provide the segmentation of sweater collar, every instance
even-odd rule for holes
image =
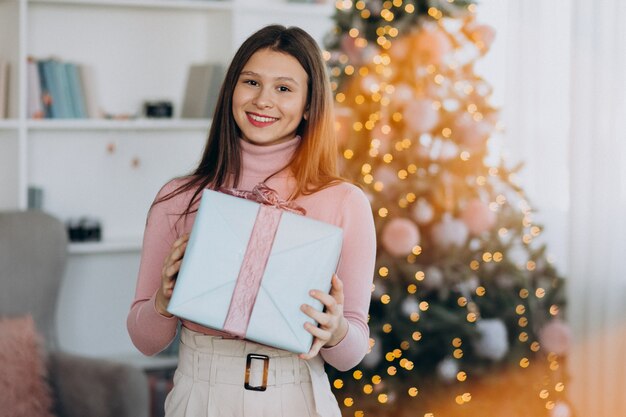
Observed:
[[[263,177],[264,178],[282,169],[289,163],[295,152],[301,140],[300,136],[295,136],[294,138],[287,141],[272,145],[257,145],[240,139],[240,143],[242,152],[242,160],[243,176]],[[285,176],[283,173],[277,176]]]

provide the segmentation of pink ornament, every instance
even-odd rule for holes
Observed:
[[[403,120],[408,128],[415,133],[420,134],[428,132],[435,128],[439,122],[439,111],[434,107],[432,99],[418,99],[417,100],[411,101],[405,106],[403,113]]]
[[[389,187],[398,181],[397,175],[393,169],[389,166],[385,165],[376,169],[374,173],[374,180],[382,182],[385,188]]]
[[[480,48],[483,53],[489,50],[494,40],[495,40],[496,32],[494,28],[488,25],[482,24],[470,24],[467,28],[469,32],[469,36],[472,41]]]
[[[552,319],[544,326],[539,330],[539,340],[542,350],[560,355],[567,353],[571,342],[571,334],[570,329],[561,319]]]
[[[406,37],[402,37],[400,38],[394,39],[389,50],[390,56],[395,60],[401,60],[406,59],[410,52],[410,46],[408,41]]]
[[[393,100],[398,103],[402,104],[406,103],[410,101],[414,98],[414,89],[409,85],[405,83],[399,83],[395,88],[393,95]]]
[[[422,30],[418,32],[415,38],[414,49],[411,53],[418,58],[420,63],[427,65],[431,64],[438,65],[442,63],[447,55],[454,49],[451,41],[447,34],[445,33],[435,25],[424,25]]]
[[[390,221],[384,228],[382,234],[382,244],[386,251],[395,257],[401,257],[410,254],[413,248],[419,244],[420,238],[419,230],[415,224],[410,220],[406,218],[397,218]]]
[[[388,141],[392,136],[392,131],[390,126],[388,130],[382,128],[385,126],[389,126],[388,122],[383,121],[379,122],[378,122],[372,131],[371,134],[372,139],[378,139],[382,141]]]
[[[353,110],[352,108],[340,106],[335,106],[335,128],[337,140],[338,145],[341,147],[347,143],[349,139],[353,132],[352,129],[352,125],[354,117]]]
[[[356,46],[355,38],[348,35],[344,35],[341,40],[341,50],[347,55],[348,59],[348,63],[354,66],[362,65],[363,61],[362,53],[359,47]]]
[[[472,116],[467,113],[465,113],[455,120],[453,126],[453,133],[452,137],[462,144],[473,150],[478,150],[485,146],[486,142],[493,130],[493,126],[485,120],[475,121]]]
[[[446,213],[443,217],[442,221],[434,226],[431,232],[434,243],[441,249],[446,249],[453,246],[460,247],[466,243],[469,233],[467,227],[463,221],[452,218],[450,214]]]
[[[461,214],[461,219],[464,221],[472,235],[479,235],[491,229],[495,225],[496,219],[496,215],[488,206],[478,199],[473,199],[467,203]]]

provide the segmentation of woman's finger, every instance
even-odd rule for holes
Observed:
[[[316,338],[322,340],[322,345],[326,343],[331,337],[332,333],[329,331],[316,326],[313,324],[308,322],[304,324],[305,330],[306,330]]]
[[[328,294],[318,290],[313,290],[309,293],[312,297],[320,301],[325,307],[328,312],[333,313],[337,310],[337,302],[336,298]]]
[[[172,261],[176,261],[182,258],[185,252],[187,245],[188,241],[184,241],[178,246],[173,249],[170,255],[170,260]]]
[[[307,354],[301,354],[298,356],[302,359],[306,360],[310,359],[314,357],[318,354],[320,350],[323,346],[324,342],[319,339],[315,338],[311,348]]]
[[[301,310],[307,315],[318,323],[324,326],[328,325],[332,317],[328,314],[317,310],[311,306],[306,304],[301,305]]]
[[[340,280],[336,274],[333,274],[333,276],[331,282],[332,284],[331,288],[330,295],[336,300],[337,304],[343,305],[344,303],[343,282]]]

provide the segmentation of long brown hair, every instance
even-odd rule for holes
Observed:
[[[265,49],[287,54],[295,57],[308,75],[307,118],[302,120],[296,132],[302,139],[291,161],[285,168],[289,167],[296,178],[296,187],[290,198],[313,193],[342,180],[337,171],[337,149],[334,126],[333,100],[326,68],[319,47],[310,35],[298,27],[287,27],[279,25],[271,25],[263,28],[250,36],[237,51],[228,69],[222,85],[202,158],[197,167],[178,188],[155,201],[153,205],[171,198],[189,190],[195,191],[183,215],[189,214],[201,191],[206,188],[216,189],[232,181],[233,186],[238,184],[242,171],[240,139],[241,134],[232,113],[232,103],[233,93],[241,72],[248,61],[255,52]]]

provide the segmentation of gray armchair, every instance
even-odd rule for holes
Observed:
[[[2,290],[0,294],[0,315],[15,316],[31,313],[39,331],[45,337],[49,379],[55,402],[55,415],[59,417],[148,417],[150,404],[147,378],[143,371],[134,367],[104,360],[76,356],[58,350],[54,321],[57,299],[67,260],[67,235],[64,225],[54,217],[39,211],[24,211],[20,212],[0,212],[0,281]]]

